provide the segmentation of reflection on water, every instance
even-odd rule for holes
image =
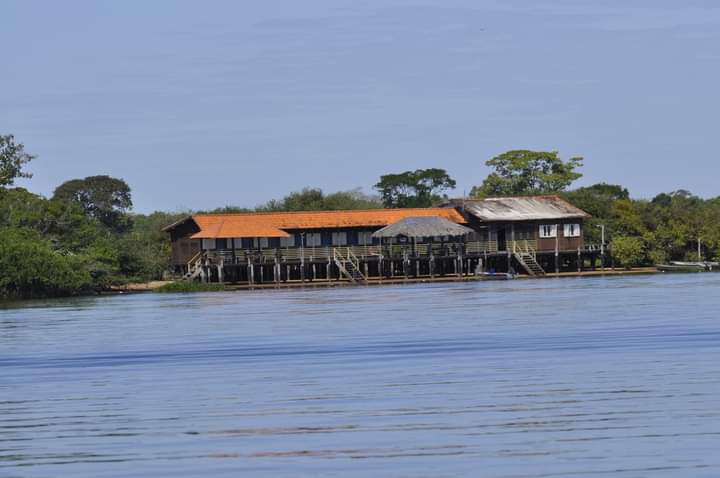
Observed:
[[[596,476],[718,476],[720,439],[720,273],[619,278],[574,279],[178,295],[138,295],[12,304],[0,309],[0,476],[18,477],[223,476],[479,476],[507,477]]]

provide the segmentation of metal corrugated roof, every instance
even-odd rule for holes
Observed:
[[[478,199],[462,199],[450,201],[453,206],[462,206],[466,212],[483,221],[491,222],[496,221],[558,220],[565,219],[590,217],[589,214],[557,196],[529,196],[525,197],[505,197]]]
[[[458,224],[443,217],[436,216],[434,217],[409,217],[389,225],[375,232],[372,237],[381,238],[387,238],[400,236],[411,237],[429,237],[452,236],[462,236],[474,232],[472,229]]]

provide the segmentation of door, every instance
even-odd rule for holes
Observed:
[[[504,227],[500,227],[497,231],[497,243],[498,251],[505,251],[507,248],[506,231]]]

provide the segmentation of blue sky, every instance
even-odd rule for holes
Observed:
[[[38,159],[30,165],[35,178],[18,184],[48,196],[64,180],[98,174],[122,177],[132,186],[136,211],[212,208],[228,204],[252,206],[308,185],[331,191],[363,187],[368,193],[381,174],[418,168],[443,167],[458,181],[457,196],[482,181],[488,171],[483,162],[508,149],[550,149],[587,158],[581,185],[604,181],[625,184],[637,198],[684,187],[702,196],[719,196],[716,144],[720,106],[720,2],[712,1],[371,0],[359,1],[75,1],[3,0],[2,11],[0,78],[0,133],[14,133]]]

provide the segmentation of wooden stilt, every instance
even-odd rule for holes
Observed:
[[[560,267],[559,262],[560,262],[559,257],[559,253],[557,250],[555,253],[555,273],[558,274],[559,274]]]
[[[577,268],[578,272],[582,272],[582,260],[580,247],[578,247],[577,256]]]

